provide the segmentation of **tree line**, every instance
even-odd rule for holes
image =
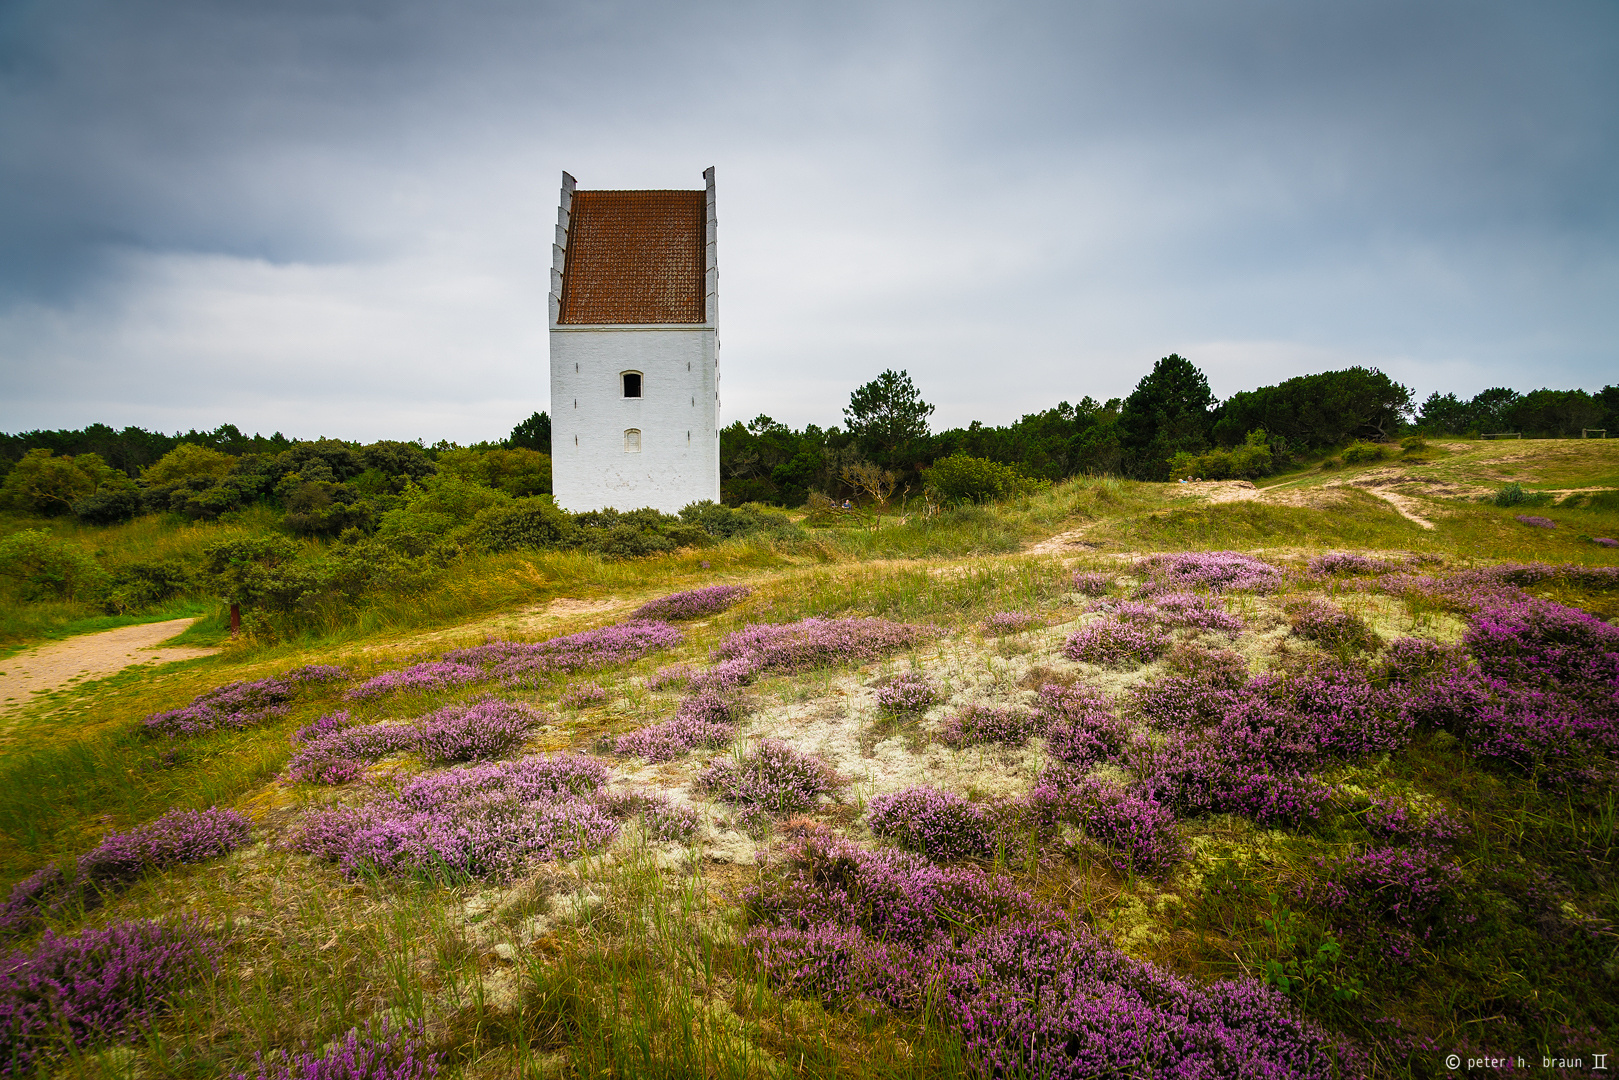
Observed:
[[[1307,455],[1326,453],[1359,441],[1385,442],[1407,434],[1462,435],[1514,431],[1529,437],[1579,437],[1582,429],[1607,427],[1619,434],[1619,385],[1596,392],[1539,390],[1522,396],[1509,389],[1488,389],[1467,402],[1436,393],[1415,407],[1412,392],[1377,369],[1358,367],[1301,376],[1216,400],[1203,373],[1187,359],[1172,354],[1159,360],[1128,397],[1099,402],[1086,396],[993,428],[977,423],[933,433],[928,422],[934,410],[905,371],[888,371],[852,393],[842,427],[792,429],[764,415],[727,426],[721,433],[722,492],[726,503],[759,502],[801,506],[813,491],[841,497],[852,489],[846,478],[850,466],[866,461],[893,472],[900,486],[919,492],[937,486],[940,469],[958,473],[966,457],[1008,468],[1033,481],[1056,481],[1083,474],[1113,474],[1158,482],[1179,475],[1258,477]]]
[[[852,391],[840,425],[792,428],[765,415],[727,425],[720,437],[722,502],[804,506],[815,496],[835,500],[870,493],[859,477],[890,476],[895,493],[946,495],[946,501],[965,501],[1085,474],[1111,474],[1159,482],[1178,475],[1254,477],[1358,441],[1385,442],[1407,434],[1470,435],[1512,432],[1528,437],[1579,437],[1586,428],[1619,429],[1619,385],[1597,391],[1490,388],[1466,400],[1436,392],[1416,406],[1411,391],[1373,367],[1307,374],[1216,400],[1205,376],[1191,361],[1173,354],[1158,361],[1125,399],[1064,401],[1009,424],[932,430],[933,408],[906,371],[889,370]],[[386,441],[368,444],[245,434],[234,425],[167,435],[134,427],[0,433],[0,506],[42,513],[75,513],[89,521],[112,521],[155,510],[208,519],[258,501],[284,509],[290,532],[333,536],[348,528],[370,529],[409,486],[442,471],[521,499],[550,492],[551,423],[546,412],[535,412],[502,440],[467,447]]]

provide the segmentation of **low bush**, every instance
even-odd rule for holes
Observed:
[[[110,584],[109,575],[89,552],[75,544],[59,540],[43,529],[25,529],[0,538],[0,577],[22,601],[35,601],[47,599],[94,600],[101,596]]]
[[[1344,463],[1352,465],[1369,463],[1383,460],[1388,456],[1389,452],[1387,448],[1379,444],[1356,441],[1344,449],[1341,456]]]
[[[1505,484],[1489,497],[1489,502],[1498,507],[1531,506],[1548,505],[1554,497],[1548,492],[1530,492],[1525,490],[1519,482],[1514,481]]]
[[[1029,794],[1029,802],[1038,820],[1049,826],[1060,822],[1078,826],[1091,838],[1115,853],[1119,863],[1139,872],[1162,873],[1183,855],[1173,812],[1157,802],[1093,778],[1059,778],[1047,777]]]
[[[922,471],[921,476],[925,488],[940,504],[951,505],[996,501],[1028,493],[1040,486],[1040,482],[1025,476],[1011,466],[957,452],[934,463]]]
[[[959,747],[996,742],[1011,746],[1022,745],[1030,735],[1037,733],[1041,726],[1038,718],[1027,711],[1010,707],[997,707],[971,702],[946,719],[941,730],[941,738],[948,746]]]

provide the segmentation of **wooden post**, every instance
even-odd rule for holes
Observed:
[[[232,602],[229,608],[231,637],[235,638],[239,636],[241,620],[239,603]]]

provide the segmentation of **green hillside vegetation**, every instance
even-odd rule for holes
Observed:
[[[199,615],[186,640],[221,646],[215,655],[73,683],[0,713],[0,885],[51,894],[47,866],[91,868],[105,841],[179,810],[239,810],[248,839],[228,854],[152,863],[0,916],[11,949],[129,919],[194,917],[220,945],[219,971],[178,983],[139,1029],[81,1039],[33,1035],[44,1076],[256,1076],[256,1055],[317,1054],[384,1027],[436,1059],[439,1077],[735,1076],[920,1077],[971,1075],[979,1060],[940,979],[894,991],[1016,920],[965,887],[942,911],[933,954],[834,920],[787,925],[792,896],[865,873],[842,843],[980,883],[1064,941],[1101,941],[1164,986],[1266,985],[1317,1057],[1286,1075],[1442,1077],[1445,1053],[1586,1054],[1619,1044],[1615,748],[1550,742],[1528,754],[1433,710],[1396,738],[1373,726],[1363,747],[1320,750],[1304,779],[1264,774],[1249,791],[1316,791],[1313,810],[1295,815],[1121,786],[1166,765],[1157,691],[1250,685],[1247,709],[1315,678],[1376,693],[1378,724],[1418,696],[1399,680],[1458,665],[1482,609],[1554,602],[1565,630],[1601,634],[1582,614],[1619,619],[1619,441],[1571,438],[1480,440],[1429,427],[1377,372],[1330,373],[1343,401],[1330,437],[1313,440],[1298,385],[1218,404],[1189,362],[1172,357],[1128,401],[1062,406],[1003,428],[931,432],[928,406],[902,371],[860,388],[841,428],[795,432],[765,419],[726,430],[726,505],[567,514],[550,499],[544,414],[484,446],[185,438],[91,445],[17,446],[0,498],[0,641],[8,650],[126,622]],[[611,784],[535,809],[484,791],[402,846],[342,862],[335,852],[414,780],[457,775],[403,731],[482,707],[527,717],[514,742],[466,750],[475,771],[547,754],[611,771]],[[618,641],[643,603],[717,587],[728,599],[677,619],[647,651],[498,675],[505,652],[583,632]],[[499,873],[434,843],[510,812],[513,843],[566,823],[567,854]],[[805,618],[892,620],[849,629],[700,692],[690,682],[733,650]],[[761,945],[814,930],[836,943],[827,983],[797,977]],[[1219,590],[1198,577],[1167,586],[1152,556],[1202,552],[1262,583]],[[701,709],[712,730],[666,758],[633,754],[634,740]],[[219,688],[268,679],[277,697],[188,730]],[[1613,719],[1595,679],[1512,691],[1586,696],[1589,731]],[[294,773],[326,740],[365,734],[379,747]],[[362,692],[367,680],[460,665],[459,679]],[[932,785],[928,817],[890,829],[898,795]],[[747,802],[774,770],[823,794]],[[875,652],[851,647],[861,632],[890,635]],[[229,603],[241,606],[244,634],[228,637]]]

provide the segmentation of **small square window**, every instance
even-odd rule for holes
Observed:
[[[641,433],[640,429],[633,429],[627,429],[624,433],[624,451],[627,453],[641,453]]]
[[[628,398],[642,398],[642,374],[638,372],[625,372],[621,374],[623,397]]]

